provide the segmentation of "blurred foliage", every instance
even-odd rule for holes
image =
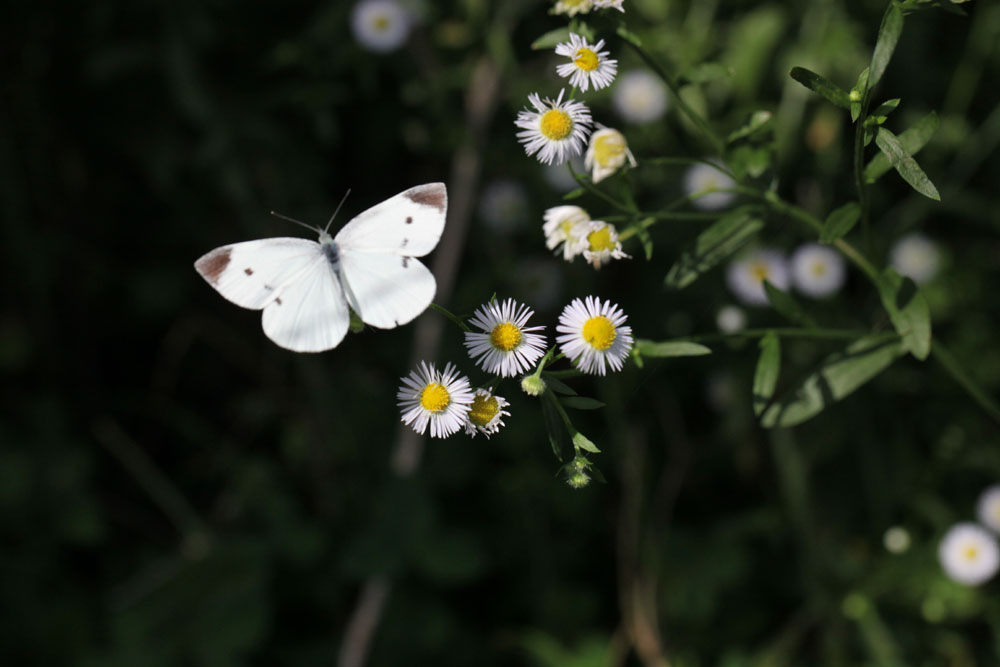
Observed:
[[[503,75],[499,109],[486,126],[475,198],[492,182],[511,181],[523,189],[522,214],[504,217],[475,206],[448,308],[466,314],[494,293],[527,301],[550,331],[569,298],[596,293],[622,304],[638,337],[656,339],[715,332],[715,311],[730,300],[717,269],[683,291],[663,291],[662,278],[699,230],[699,221],[657,224],[650,262],[637,244],[625,248],[636,258],[598,271],[551,257],[542,244],[541,214],[563,196],[515,141],[513,119],[531,91],[558,88],[551,51],[531,51],[535,38],[566,23],[539,2],[422,2],[421,19],[403,50],[378,56],[359,47],[348,27],[352,3],[42,2],[7,7],[0,151],[6,301],[0,312],[4,418],[0,424],[0,647],[6,665],[309,665],[334,663],[364,580],[386,574],[393,585],[372,644],[369,665],[555,665],[654,664],[635,634],[651,618],[674,667],[796,665],[992,665],[1000,661],[998,582],[970,590],[945,580],[935,559],[936,539],[952,521],[970,517],[978,491],[1000,478],[998,427],[938,364],[906,357],[851,396],[795,429],[764,431],[753,415],[754,341],[718,343],[709,357],[655,359],[599,382],[577,381],[577,388],[609,405],[575,419],[598,446],[606,482],[575,492],[558,479],[537,404],[508,384],[509,426],[492,439],[428,441],[419,473],[400,480],[387,467],[396,432],[395,385],[408,370],[412,327],[351,335],[332,353],[294,356],[262,336],[258,315],[224,303],[192,270],[193,259],[224,242],[296,233],[266,213],[272,208],[308,221],[323,221],[350,186],[344,219],[412,184],[454,178],[453,155],[475,135],[465,116],[476,65],[494,61]],[[963,5],[969,17],[933,11],[909,18],[878,95],[904,100],[886,123],[898,134],[935,109],[941,125],[918,158],[942,194],[940,204],[919,196],[892,172],[872,188],[870,255],[881,262],[893,240],[916,228],[940,243],[946,258],[939,278],[925,288],[936,338],[993,398],[1000,392],[1000,193],[999,4],[977,0]],[[885,1],[627,0],[627,24],[673,72],[721,62],[727,76],[698,69],[683,94],[725,137],[761,109],[774,113],[779,192],[819,217],[852,198],[850,117],[788,77],[792,66],[808,67],[848,91],[869,60]],[[704,153],[688,122],[672,112],[663,123],[623,128],[638,158]],[[867,324],[879,297],[853,272],[840,298],[806,305],[818,321]],[[680,167],[649,165],[633,172],[636,189],[651,209],[682,195]],[[782,340],[782,385],[801,379],[837,345]],[[909,529],[914,547],[900,555],[885,552],[881,537],[892,524]],[[784,248],[810,237],[790,224],[765,229],[767,242]],[[643,65],[610,28],[601,32],[625,71]],[[473,370],[451,328],[440,343],[440,356]],[[607,90],[589,98],[597,118],[614,119]],[[751,310],[750,327],[782,326],[773,310]]]

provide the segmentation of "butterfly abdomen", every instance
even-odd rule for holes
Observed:
[[[340,259],[338,246],[333,241],[321,243],[321,248],[325,257],[332,266],[336,269],[339,265]]]

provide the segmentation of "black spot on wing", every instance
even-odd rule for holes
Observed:
[[[408,268],[408,262],[410,258],[406,256],[402,257],[402,264],[403,268]]]
[[[408,245],[408,238],[404,238],[402,242],[401,247],[404,248]]]
[[[253,271],[251,268],[248,267],[244,269],[244,273],[248,276],[252,276],[254,272]]]
[[[406,224],[412,224],[413,220],[412,216],[407,216],[406,221],[405,219]]]
[[[276,297],[274,301],[278,306],[282,305],[282,300],[279,298],[281,297]]]

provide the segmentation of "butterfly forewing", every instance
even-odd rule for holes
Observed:
[[[336,234],[335,241],[341,249],[346,249],[418,257],[428,253],[438,244],[445,222],[447,203],[447,192],[444,183],[432,183],[413,187],[396,195],[356,216]]]
[[[195,262],[195,267],[199,274],[223,296],[241,307],[258,310],[264,307],[280,294],[283,287],[298,278],[322,253],[320,245],[314,241],[297,238],[271,238],[232,244],[218,248],[204,255]]]
[[[436,286],[433,274],[417,259],[390,254],[363,252],[341,249],[340,254],[341,275],[351,306],[365,323],[380,328],[392,328],[409,322],[426,309],[434,298]]]
[[[337,346],[346,334],[349,324],[349,313],[346,300],[339,281],[328,259],[321,254],[315,258],[298,279],[286,285],[278,296],[264,308],[262,319],[263,330],[268,337],[280,346],[296,352],[320,352]]]

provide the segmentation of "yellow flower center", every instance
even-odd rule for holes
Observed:
[[[617,245],[612,239],[610,225],[599,229],[588,234],[587,238],[590,252],[609,251],[613,251]]]
[[[441,413],[450,403],[450,395],[445,387],[439,383],[429,383],[422,391],[420,397],[420,402],[422,407],[432,413]]]
[[[625,151],[625,144],[624,137],[619,134],[606,134],[594,138],[594,159],[599,166],[606,167],[616,167],[622,164]]]
[[[390,21],[388,17],[384,15],[377,15],[373,21],[373,27],[378,31],[383,31],[390,27]]]
[[[769,277],[769,273],[767,265],[759,262],[754,262],[750,268],[750,273],[753,279],[757,282],[762,282]]]
[[[823,262],[814,262],[811,267],[811,272],[815,277],[819,277],[824,276],[827,272],[827,265]]]
[[[593,347],[599,350],[605,350],[611,347],[617,335],[616,328],[608,318],[602,315],[598,315],[587,320],[583,327],[582,334],[584,339]]]
[[[521,329],[509,322],[505,322],[494,327],[490,335],[490,341],[495,348],[508,352],[516,348],[521,341],[522,337]]]
[[[974,561],[977,559],[979,551],[975,545],[967,545],[963,550],[963,557],[968,561]]]
[[[599,57],[593,50],[586,48],[581,48],[576,52],[574,62],[579,68],[585,71],[592,71],[598,68],[599,62]]]
[[[560,140],[564,139],[571,134],[573,127],[573,121],[569,114],[564,111],[557,109],[550,109],[541,116],[540,125],[540,131],[546,138],[554,140]]]
[[[470,421],[479,426],[484,427],[495,417],[499,410],[498,400],[493,396],[489,395],[484,396],[477,394],[474,398],[468,413]]]

